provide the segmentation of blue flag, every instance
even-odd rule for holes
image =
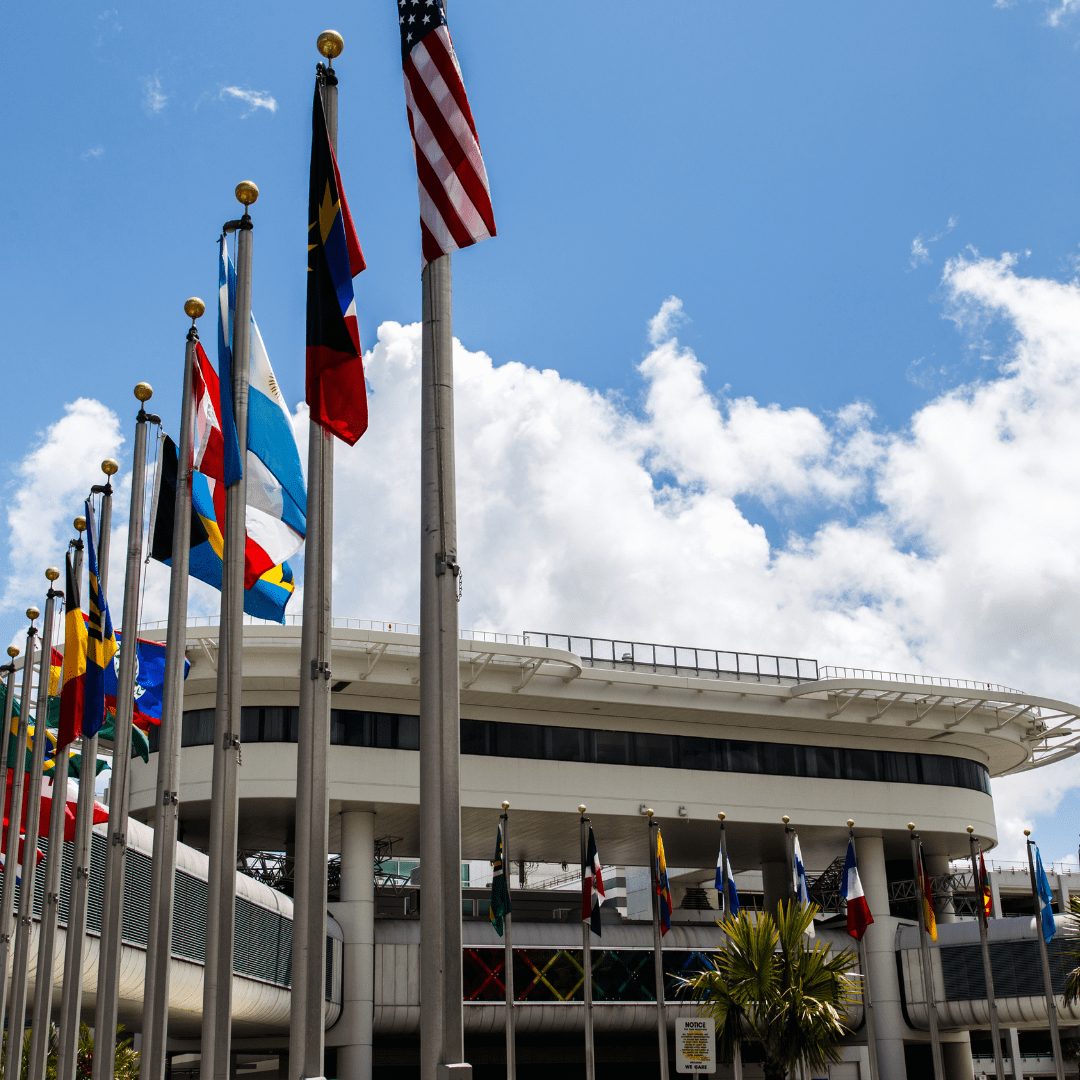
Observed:
[[[99,571],[94,533],[96,524],[90,501],[85,502],[88,569],[89,567],[89,611],[87,617],[87,649],[82,733],[89,738],[96,735],[103,726],[105,718],[105,671],[111,664],[117,648],[107,601],[100,584]]]
[[[227,488],[242,477],[242,466],[236,429],[232,387],[232,367],[233,315],[235,307],[236,281],[234,268],[226,250],[226,241],[223,234],[219,242],[218,370],[220,383],[218,413],[223,439],[224,483]]]
[[[727,904],[727,915],[737,915],[741,907],[733,877],[729,857],[724,867],[723,853],[722,849],[718,857],[716,872],[715,887],[722,898],[726,896]]]
[[[1043,934],[1045,942],[1049,943],[1055,935],[1056,927],[1052,906],[1053,898],[1041,859],[1039,848],[1035,845],[1035,865],[1037,890],[1041,908]]]

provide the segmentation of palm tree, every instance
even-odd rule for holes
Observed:
[[[1070,896],[1068,912],[1066,916],[1072,938],[1071,945],[1066,954],[1069,961],[1076,965],[1066,976],[1065,1004],[1068,1005],[1080,1000],[1080,947],[1076,942],[1076,938],[1080,933],[1080,896]]]
[[[847,949],[833,955],[827,943],[810,944],[806,934],[817,908],[814,904],[780,903],[775,916],[763,912],[754,922],[744,910],[720,923],[729,944],[712,958],[713,967],[683,981],[699,1004],[699,1011],[715,1020],[719,1053],[724,1060],[731,1061],[737,1048],[756,1043],[762,1051],[765,1080],[783,1080],[797,1068],[813,1072],[841,1059],[839,1042],[848,1031],[844,1019],[847,1008],[862,998],[856,975],[849,974],[857,961],[854,951]]]

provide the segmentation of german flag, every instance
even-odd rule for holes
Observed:
[[[66,560],[65,636],[62,679],[60,713],[57,743],[59,749],[73,742],[80,732],[84,710],[84,704],[87,646],[87,632],[82,612],[79,585],[75,575],[70,551]]]
[[[367,429],[368,419],[366,388],[352,279],[366,267],[344,193],[325,118],[319,85],[314,93],[312,150],[310,163],[306,364],[306,396],[311,419],[349,445],[355,444]],[[331,70],[323,76],[327,79],[337,79]]]

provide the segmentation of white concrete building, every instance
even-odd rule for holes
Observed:
[[[790,815],[810,871],[822,871],[845,850],[848,818],[854,818],[861,875],[875,920],[867,936],[882,1080],[904,1080],[906,1059],[925,1039],[898,975],[897,950],[905,919],[890,913],[890,884],[911,877],[908,822],[917,823],[935,876],[968,853],[968,824],[989,850],[997,841],[989,779],[1075,753],[1078,738],[1066,726],[1078,707],[988,684],[818,666],[816,661],[542,635],[463,635],[460,643],[462,860],[490,859],[501,800],[511,800],[510,860],[577,864],[579,802],[587,804],[604,864],[634,867],[647,862],[643,807],[653,808],[661,822],[669,865],[701,869],[696,881],[709,878],[719,845],[718,811],[726,812],[729,848],[736,872],[759,872],[764,903],[771,908],[789,887],[782,816]],[[415,627],[335,620],[329,796],[332,850],[340,853],[340,891],[331,909],[344,934],[341,1016],[326,1034],[338,1078],[367,1079],[388,1054],[406,1068],[418,1033],[416,893],[400,884],[376,896],[372,877],[378,841],[392,842],[394,859],[418,856],[418,639]],[[254,625],[245,629],[239,844],[241,850],[291,853],[294,816],[300,628]],[[218,628],[192,624],[189,637],[180,796],[181,838],[194,847],[206,846]],[[628,1032],[641,1031],[642,1054],[656,1053],[649,1007],[628,1002],[606,1006],[597,1019],[598,1040],[622,1031],[619,1039],[598,1047],[598,1061],[616,1063]],[[570,996],[522,1004],[522,1068],[529,1061],[529,1031],[566,1032],[568,1063],[581,1012]],[[500,1030],[500,1005],[474,997],[466,963],[467,1045],[494,1060],[483,1033]],[[577,925],[562,926],[549,907],[546,927],[520,922],[521,947],[570,951],[581,943]],[[157,755],[132,763],[132,815],[151,819]],[[464,943],[482,960],[498,941],[483,919],[481,892],[465,913]],[[944,1021],[949,1078],[973,1075],[967,1029]],[[710,915],[687,909],[679,949],[707,951],[719,939]],[[626,952],[647,951],[647,939],[631,921],[613,932]],[[863,1075],[857,1036],[834,1077]]]

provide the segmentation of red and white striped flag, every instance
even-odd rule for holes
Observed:
[[[424,265],[438,257],[496,235],[488,180],[469,103],[448,28],[443,0],[398,0],[405,93],[417,167]]]

